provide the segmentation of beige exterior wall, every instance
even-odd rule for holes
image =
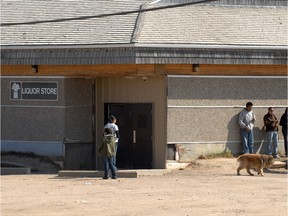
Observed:
[[[148,77],[145,82],[141,77],[133,77],[135,78],[127,77],[128,78],[123,77],[121,78],[96,78],[96,122],[97,126],[96,131],[97,142],[98,144],[101,140],[104,122],[103,115],[104,117],[104,103],[152,103],[153,109],[153,168],[166,168],[166,110],[167,105],[166,98],[166,79],[163,77]]]
[[[57,142],[62,142],[62,137],[90,142],[93,138],[91,133],[92,93],[92,80],[96,80],[95,88],[96,110],[96,130],[97,144],[102,135],[104,110],[104,103],[153,103],[153,168],[164,168],[166,163],[166,145],[181,143],[185,148],[185,153],[182,158],[186,160],[193,158],[202,153],[211,153],[228,149],[235,153],[241,151],[239,131],[237,124],[237,115],[248,100],[254,103],[254,110],[258,118],[255,130],[255,150],[262,150],[265,143],[265,134],[261,129],[263,125],[262,118],[267,111],[267,106],[276,106],[276,114],[279,119],[287,104],[287,65],[200,65],[200,71],[193,72],[191,64],[146,64],[148,65],[130,64],[124,65],[38,65],[38,73],[32,72],[31,65],[1,65],[1,74],[9,76],[18,76],[24,79],[47,79],[47,76],[53,76],[56,81],[61,75],[70,80],[65,82],[59,81],[59,100],[56,105],[49,102],[49,106],[61,106],[49,119],[46,114],[38,112],[39,108],[35,108],[39,114],[50,121],[63,119],[57,126],[64,130],[57,138]],[[12,107],[7,107],[15,103],[11,101],[4,105],[2,100],[2,116],[5,112],[8,127],[12,122],[8,117],[18,118],[19,112],[15,115]],[[2,82],[2,92],[9,87],[9,83]],[[34,106],[38,103],[32,102],[33,107],[23,113],[23,115],[34,110]],[[280,149],[283,149],[283,139],[280,131]],[[175,75],[194,75],[183,78],[176,78]],[[54,127],[48,131],[58,133]],[[143,81],[142,76],[148,76],[147,81]],[[166,83],[165,75],[171,75]],[[20,134],[28,134],[22,128]],[[65,92],[65,102],[61,99]],[[168,91],[168,102],[167,100],[166,87]],[[277,77],[267,77],[272,75]]]
[[[240,140],[239,128],[237,122],[238,114],[249,100],[255,105],[253,109],[256,115],[257,119],[254,131],[254,138],[255,142],[254,147],[255,152],[259,152],[264,153],[266,149],[266,133],[262,130],[263,124],[263,117],[267,112],[267,108],[271,106],[275,107],[275,114],[279,119],[283,113],[287,104],[287,77],[197,77],[172,77],[168,78],[168,97],[167,144],[179,144],[185,149],[181,159],[184,160],[190,160],[197,157],[202,154],[207,154],[221,152],[228,150],[235,154],[239,154],[242,150],[242,146]],[[284,152],[283,137],[280,129],[279,133],[280,141],[279,145],[280,151]]]

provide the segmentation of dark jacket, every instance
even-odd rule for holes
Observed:
[[[288,112],[287,114],[287,110],[286,108],[285,113],[281,116],[280,123],[281,127],[282,125],[282,130],[287,130],[287,118]]]
[[[263,117],[265,118],[263,118],[266,129],[266,132],[273,131],[278,131],[278,121],[275,115],[273,114],[268,113]]]
[[[111,135],[104,135],[102,141],[101,146],[99,148],[99,154],[104,157],[114,157],[116,153],[115,141],[115,137],[114,136],[110,134]]]

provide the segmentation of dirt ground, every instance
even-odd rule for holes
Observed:
[[[120,178],[116,180],[103,180],[99,178],[60,178],[55,174],[39,174],[23,175],[1,176],[1,216],[19,215],[40,216],[61,215],[131,216],[163,216],[222,215],[262,215],[284,216],[288,215],[287,202],[287,171],[283,168],[266,170],[264,177],[258,176],[249,176],[246,171],[242,169],[241,176],[236,176],[237,163],[235,158],[220,158],[200,160],[183,170],[175,170],[168,174],[161,176],[147,176],[136,178]]]

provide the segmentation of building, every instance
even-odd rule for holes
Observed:
[[[287,104],[287,6],[285,1],[218,1],[213,3],[188,5],[152,11],[138,11],[190,2],[181,0],[153,2],[136,0],[70,1],[7,1],[2,2],[1,39],[1,151],[26,151],[56,157],[69,154],[73,161],[82,160],[76,157],[82,151],[86,158],[91,158],[93,168],[99,168],[97,145],[101,140],[104,125],[111,114],[117,116],[121,137],[119,142],[118,163],[121,168],[165,168],[167,159],[175,159],[178,155],[182,161],[194,159],[202,154],[208,154],[228,150],[235,154],[242,152],[236,117],[248,100],[254,103],[254,110],[258,119],[255,130],[255,151],[262,151],[265,144],[265,134],[261,129],[263,125],[262,118],[267,111],[267,107],[274,106],[279,118]],[[84,16],[88,19],[77,19],[61,22],[65,19]],[[72,154],[67,146],[78,145]],[[114,15],[124,11],[134,11],[125,15]],[[32,23],[39,20],[48,22]],[[280,146],[284,140],[280,136]]]

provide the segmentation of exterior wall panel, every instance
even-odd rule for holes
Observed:
[[[31,152],[42,155],[62,157],[63,153],[63,138],[78,140],[85,142],[92,142],[92,89],[91,80],[87,79],[78,79],[59,77],[1,77],[1,151],[10,151]],[[58,100],[11,100],[10,95],[11,81],[27,82],[28,81],[33,83],[38,82],[58,82]]]
[[[259,152],[264,153],[266,149],[266,134],[263,130],[263,117],[267,112],[268,106],[274,106],[276,116],[280,118],[287,104],[287,78],[283,77],[233,77],[184,77],[170,77],[168,80],[168,105],[167,140],[168,144],[181,144],[186,151],[181,160],[186,160],[195,158],[202,154],[207,154],[221,152],[228,150],[235,154],[240,154],[242,147],[240,140],[239,127],[237,123],[238,115],[248,101],[252,101],[254,105],[253,109],[257,119],[254,130],[255,152]],[[284,150],[282,133],[279,131],[280,142],[279,145],[281,152]]]

